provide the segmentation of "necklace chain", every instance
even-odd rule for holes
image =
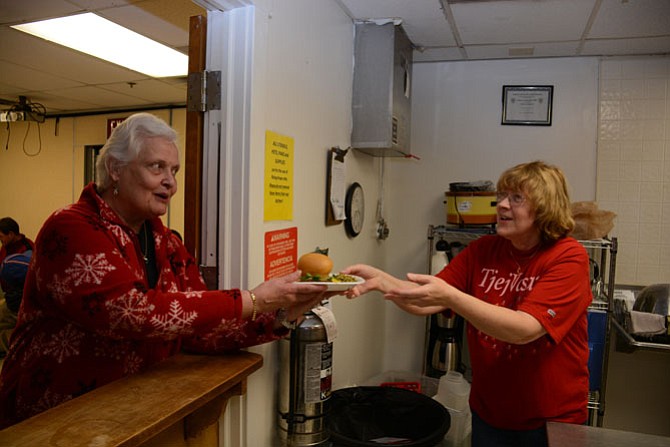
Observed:
[[[143,250],[141,245],[140,247],[141,251],[145,263],[148,263],[149,259],[148,258],[149,247],[148,246],[148,238],[147,234],[148,230],[146,224],[146,220],[143,224],[142,228],[144,235],[144,248]]]
[[[521,273],[523,269],[520,262],[517,259],[514,255],[513,251],[511,248],[509,251],[511,257],[517,266],[517,270],[516,273],[519,274]],[[538,245],[531,255],[530,255],[521,260],[525,260],[524,267],[525,268],[528,264],[535,256],[539,251],[540,247],[540,245]]]

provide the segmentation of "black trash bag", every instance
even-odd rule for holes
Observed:
[[[450,427],[450,416],[447,409],[441,404],[433,399],[417,392],[399,388],[387,387],[364,386],[347,388],[334,391],[327,402],[328,410],[326,419],[331,441],[338,446],[371,446],[376,447],[385,445],[423,447],[431,447],[441,442]]]

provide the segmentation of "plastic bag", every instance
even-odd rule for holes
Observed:
[[[575,227],[571,235],[576,239],[582,240],[599,239],[607,236],[614,226],[615,213],[607,210],[600,210],[596,202],[591,202],[585,201],[583,202],[575,202],[571,204],[572,215],[575,221]]]
[[[327,402],[328,412],[326,417],[331,440],[335,446],[371,446],[398,445],[414,447],[430,447],[440,443],[450,428],[450,415],[446,408],[441,404],[428,396],[401,388],[363,386],[335,390]]]

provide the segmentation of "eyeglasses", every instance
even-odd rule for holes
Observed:
[[[525,194],[506,192],[501,191],[496,193],[496,197],[497,203],[499,203],[506,199],[510,199],[509,200],[510,205],[515,206],[519,206],[526,202],[526,198]]]

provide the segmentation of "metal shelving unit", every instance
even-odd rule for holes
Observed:
[[[618,350],[626,352],[632,352],[639,349],[644,350],[666,352],[670,351],[670,344],[664,344],[637,340],[631,336],[625,328],[614,318],[612,321],[613,326],[616,330],[617,335],[622,339],[626,347],[621,349],[621,345],[617,345]]]
[[[590,391],[587,407],[589,411],[588,425],[602,427],[605,411],[607,379],[614,304],[614,297],[616,266],[616,259],[618,247],[617,238],[603,238],[605,239],[585,240],[579,241],[586,249],[591,259],[595,261],[599,270],[599,284],[594,287],[594,298],[589,308],[589,312],[605,312],[604,338],[601,366],[601,375],[599,387]]]
[[[594,298],[589,308],[589,312],[604,313],[604,334],[602,334],[602,361],[600,365],[601,373],[598,389],[589,390],[589,397],[587,407],[589,411],[588,425],[602,427],[604,417],[610,342],[613,322],[614,297],[616,266],[616,259],[618,246],[616,237],[599,239],[579,241],[587,251],[598,272],[598,280],[592,285],[594,289]],[[487,234],[495,234],[495,226],[467,227],[462,227],[455,225],[428,225],[428,265],[430,270],[432,257],[434,253],[435,238],[443,238],[451,241],[456,240],[466,243]]]

